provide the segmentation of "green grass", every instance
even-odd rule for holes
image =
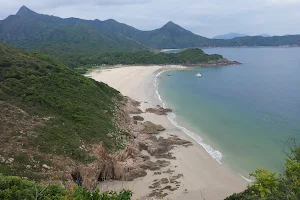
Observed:
[[[122,100],[120,93],[107,85],[85,77],[44,55],[34,54],[21,51],[0,43],[0,100],[8,102],[26,111],[31,115],[37,115],[43,117],[51,117],[49,121],[45,121],[46,126],[40,127],[37,131],[39,135],[28,139],[27,147],[35,147],[44,152],[68,156],[74,159],[89,163],[93,159],[85,152],[78,147],[86,143],[99,143],[101,140],[108,150],[113,151],[120,148],[122,144],[114,138],[107,137],[107,134],[113,132],[119,132],[113,121],[113,115],[117,100]]]

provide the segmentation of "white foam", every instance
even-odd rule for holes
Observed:
[[[176,117],[177,116],[173,113],[169,113],[167,117],[171,123],[182,131],[186,134],[193,139],[205,149],[207,153],[219,163],[222,164],[221,162],[222,158],[222,153],[219,151],[214,149],[209,145],[204,143],[202,138],[198,135],[189,130],[184,127],[180,125],[175,121]],[[156,89],[155,91],[158,97],[161,102],[163,107],[166,108],[166,104],[165,103],[162,99],[158,91],[158,78],[164,71],[160,71],[155,77],[154,81],[154,85]]]
[[[245,177],[241,174],[239,173],[240,176],[248,182],[251,183],[254,181]]]

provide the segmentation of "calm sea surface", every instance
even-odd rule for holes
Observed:
[[[188,133],[194,134],[194,138],[202,144],[210,154],[223,163],[227,163],[238,172],[245,176],[259,167],[264,167],[279,172],[283,171],[284,158],[283,149],[289,138],[294,137],[300,140],[300,48],[216,48],[212,49],[205,49],[206,54],[218,53],[231,60],[242,61],[242,65],[217,68],[194,68],[190,70],[173,71],[162,73],[158,78],[159,85],[158,90],[165,104],[174,110],[175,115],[170,116],[179,127],[188,129]],[[202,78],[196,78],[195,73],[202,73]]]

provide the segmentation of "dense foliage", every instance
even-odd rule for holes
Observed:
[[[27,53],[0,43],[0,100],[8,102],[26,111],[31,115],[35,115],[43,117],[50,117],[50,119],[45,121],[46,125],[40,128],[36,137],[32,137],[27,145],[31,147],[35,147],[44,152],[65,155],[77,160],[86,161],[90,159],[86,154],[86,152],[78,148],[86,142],[98,142],[102,141],[109,150],[115,150],[122,146],[124,141],[117,141],[118,135],[108,137],[107,133],[126,134],[118,131],[113,121],[113,115],[115,108],[115,100],[123,98],[119,92],[111,88],[105,84],[94,81],[79,74],[46,56]]]
[[[91,192],[81,187],[76,187],[72,190],[67,190],[56,184],[43,185],[17,177],[11,176],[4,176],[0,174],[0,199],[3,200],[130,200],[131,196],[132,196],[132,192],[127,190],[123,190],[118,193],[116,192],[107,192],[101,193],[97,190]]]
[[[234,194],[224,200],[300,200],[300,147],[296,147],[286,159],[285,165],[285,169],[284,173],[279,175],[262,168],[255,171],[255,172],[250,175],[255,178],[254,182],[247,190],[243,192],[238,194]]]
[[[181,64],[185,65],[192,64],[207,63],[218,60],[224,57],[220,56],[222,55],[214,54],[210,55],[206,54],[200,49],[188,49],[176,54],[168,53],[156,53],[147,51],[131,52],[125,52],[105,53],[101,53],[90,56],[75,56],[70,60],[68,60],[70,66],[75,68],[81,72],[84,73],[86,69],[92,66],[111,65],[125,64],[126,65],[136,65],[141,64],[145,65],[154,64]]]

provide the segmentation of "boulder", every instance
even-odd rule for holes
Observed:
[[[157,125],[149,121],[147,121],[143,123],[144,128],[141,132],[141,133],[146,134],[156,134],[161,131],[163,131],[166,129],[160,125]]]
[[[164,108],[158,105],[157,106],[156,108],[148,108],[147,107],[146,112],[153,113],[159,115],[167,115],[167,113],[172,112],[172,110],[168,108]]]
[[[144,118],[141,116],[133,116],[133,119],[137,121],[144,121]]]

